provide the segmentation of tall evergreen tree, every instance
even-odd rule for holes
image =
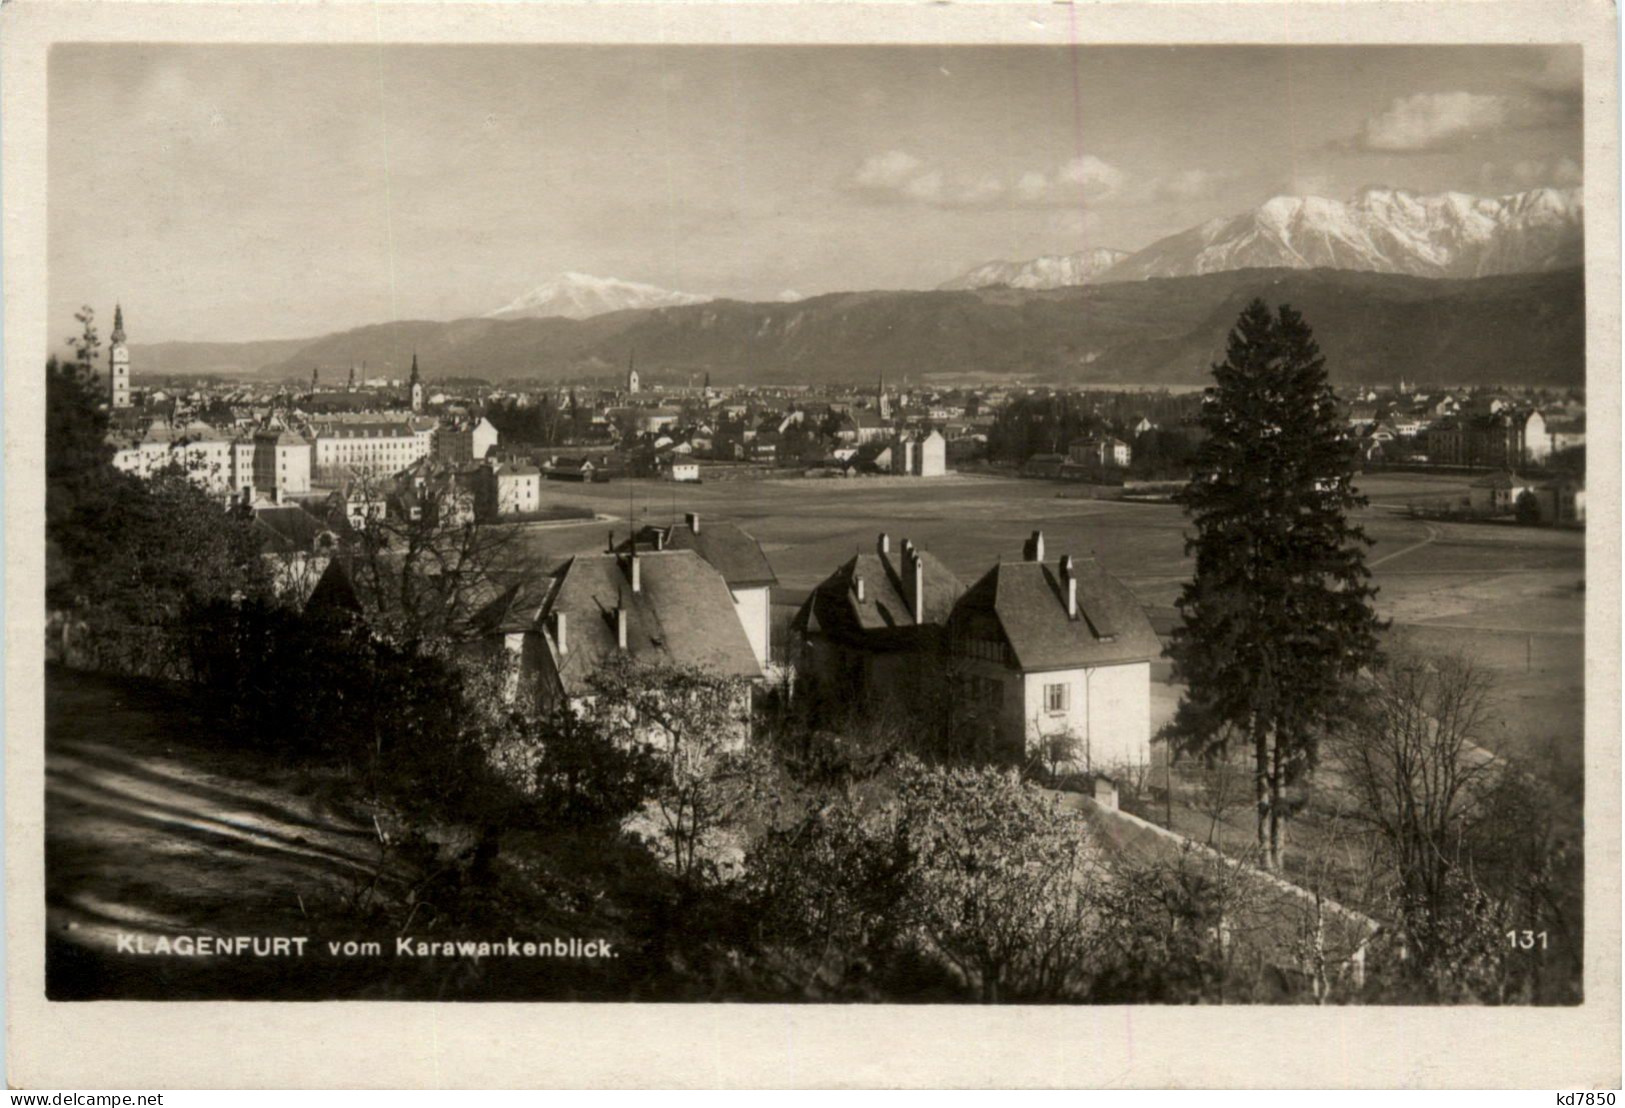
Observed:
[[[1272,868],[1280,864],[1282,823],[1288,816],[1285,792],[1316,764],[1320,734],[1340,715],[1358,672],[1376,660],[1381,623],[1374,614],[1365,551],[1371,542],[1348,514],[1367,503],[1352,484],[1357,449],[1342,420],[1319,351],[1302,316],[1284,304],[1275,315],[1258,299],[1243,310],[1205,396],[1200,422],[1208,436],[1198,451],[1191,480],[1179,498],[1196,527],[1185,548],[1196,557],[1195,573],[1176,603],[1183,618],[1170,647],[1176,675],[1188,685],[1170,733],[1180,750],[1205,757],[1226,756],[1233,744],[1246,743],[1254,754],[1259,845]]]

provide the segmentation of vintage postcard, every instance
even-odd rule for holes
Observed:
[[[20,2],[2,10],[4,106],[8,987],[11,1081],[24,1087],[484,1086],[1607,1087],[1619,1085],[1619,156],[1615,11],[1604,3],[261,5]]]

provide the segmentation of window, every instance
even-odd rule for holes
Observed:
[[[1046,711],[1050,713],[1063,713],[1069,709],[1069,685],[1062,683],[1055,684],[1046,684],[1044,688],[1044,702]]]

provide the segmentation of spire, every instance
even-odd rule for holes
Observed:
[[[412,359],[410,375],[410,380],[413,384],[419,382],[420,378],[417,353],[414,348]]]
[[[113,327],[110,339],[111,343],[121,343],[125,342],[125,334],[123,324],[121,304],[116,304]]]

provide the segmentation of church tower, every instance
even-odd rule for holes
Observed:
[[[416,351],[414,350],[409,381],[411,410],[415,413],[422,413],[424,404],[424,389],[420,375]]]
[[[129,356],[123,324],[121,305],[116,305],[113,328],[110,338],[109,361],[110,367],[111,407],[116,410],[130,407],[130,375]]]
[[[632,394],[637,394],[640,390],[640,385],[639,376],[635,368],[635,352],[629,354],[629,359],[627,379],[627,391]]]
[[[892,417],[891,401],[885,389],[883,375],[883,371],[879,376],[877,388],[877,405],[879,418],[884,421],[889,421]]]

